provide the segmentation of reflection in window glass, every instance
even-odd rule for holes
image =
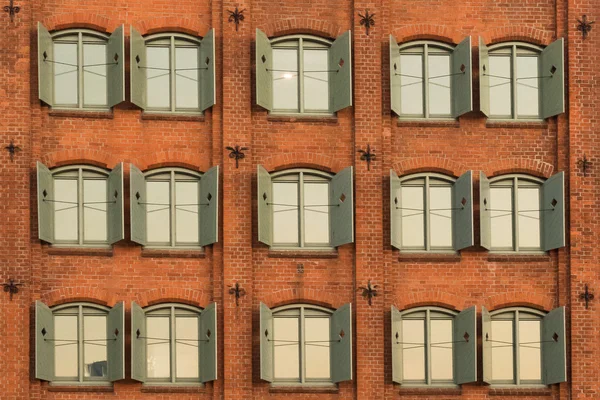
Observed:
[[[401,86],[401,114],[421,116],[424,115],[423,104],[423,59],[422,55],[417,55],[405,54],[400,56]]]
[[[84,179],[83,184],[83,197],[84,205],[83,209],[84,215],[84,241],[107,241],[107,181],[103,179]]]
[[[534,321],[526,320],[520,320],[519,323],[519,367],[520,379],[524,381],[529,380],[537,381],[541,380],[541,343],[539,343],[541,339],[541,324],[539,320]]]
[[[491,245],[495,248],[513,248],[513,228],[512,187],[492,187],[490,190],[490,201],[488,207],[492,210],[490,211],[491,221]]]
[[[451,116],[451,100],[450,59],[450,55],[428,55],[429,93],[429,111],[430,115],[436,115]]]
[[[147,76],[147,105],[149,108],[164,109],[169,109],[171,104],[170,99],[170,94],[171,90],[170,85],[171,81],[170,62],[170,51],[169,47],[147,46],[146,50],[147,66],[146,72]]]
[[[55,230],[55,237],[56,241],[78,241],[78,181],[75,179],[55,179],[54,184],[54,204],[55,216],[54,220]]]
[[[306,352],[305,358],[306,362],[306,379],[314,378],[325,379],[330,379],[330,346],[328,342],[330,339],[330,318],[312,318],[305,318],[305,330]]]
[[[199,240],[199,221],[198,217],[199,189],[199,182],[195,181],[191,182],[187,181],[175,181],[176,200],[175,202],[176,224],[176,239],[177,243],[186,243],[197,244]]]
[[[452,187],[448,185],[446,186],[430,186],[430,239],[432,248],[452,248]]]
[[[416,320],[404,319],[402,321],[403,343],[403,379],[409,381],[425,381],[425,320]]]
[[[78,317],[75,315],[54,315],[55,337],[55,376],[61,378],[78,378]]]
[[[54,102],[58,105],[65,105],[76,106],[78,103],[78,78],[79,74],[78,69],[78,52],[76,43],[64,43],[56,42],[54,45],[54,59],[59,62],[53,64],[54,70]]]
[[[84,377],[106,377],[108,368],[107,355],[107,329],[106,325],[107,321],[105,315],[100,316],[94,315],[84,315],[83,321],[84,325]]]
[[[446,380],[451,381],[453,377],[453,321],[449,319],[439,320],[430,320],[431,354],[431,380]]]
[[[199,49],[196,47],[175,47],[175,63],[176,107],[179,109],[199,109],[199,84],[198,55]]]
[[[274,205],[272,206],[273,212],[273,240],[275,243],[290,244],[298,245],[298,184],[294,182],[273,182],[273,199]]]
[[[325,49],[313,50],[305,49],[303,53],[304,61],[304,108],[307,110],[314,110],[327,111],[329,108],[329,84],[328,80],[329,76],[328,69],[328,51]]]
[[[512,114],[512,102],[511,81],[512,77],[511,56],[508,55],[504,56],[489,56],[489,81],[490,89],[489,93],[490,99],[490,115],[510,117]]]
[[[149,316],[146,320],[146,328],[149,339],[146,339],[147,349],[147,374],[148,378],[170,378],[170,318],[166,316],[164,317]]]
[[[146,205],[147,213],[147,241],[154,243],[170,243],[170,183],[161,181],[146,181],[146,192],[149,205]]]
[[[299,367],[300,363],[299,356],[299,319],[290,317],[277,317],[273,319],[274,323],[274,339],[276,344],[274,346],[274,377],[277,379],[299,379]]]
[[[423,249],[425,247],[424,216],[424,190],[423,186],[418,187],[412,186],[406,186],[402,188],[402,243],[403,247]]]
[[[89,44],[83,43],[83,87],[84,91],[83,95],[84,105],[89,106],[107,106],[107,75],[106,44]]]
[[[176,374],[177,378],[199,378],[198,328],[198,317],[184,317],[178,316],[175,318],[176,328]]]
[[[298,111],[298,49],[276,49],[273,49],[273,77],[273,108],[283,110]]]
[[[329,207],[327,206],[329,201],[329,195],[328,191],[329,187],[328,183],[324,182],[320,183],[304,183],[304,212],[305,234],[305,242],[310,243],[329,244]]]
[[[514,341],[513,336],[513,321],[507,321],[500,320],[491,322],[492,358],[492,379],[495,381],[511,381],[514,379],[513,366],[513,355],[514,349],[513,345]]]
[[[517,72],[517,112],[518,116],[533,117],[538,117],[539,113],[539,90],[538,67],[538,56],[518,56],[516,60],[517,64],[516,70]]]
[[[540,189],[537,187],[520,187],[518,190],[518,208],[519,212],[518,217],[519,225],[519,247],[524,249],[529,248],[539,249],[541,245],[540,236]]]

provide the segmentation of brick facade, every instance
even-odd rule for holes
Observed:
[[[584,41],[576,21],[585,13],[590,21],[599,18],[600,2],[583,0],[424,1],[342,0],[316,1],[219,0],[137,1],[16,0],[21,9],[12,23],[5,12],[0,17],[0,144],[3,149],[12,141],[21,148],[12,162],[4,149],[0,155],[0,209],[4,222],[0,228],[0,284],[11,278],[23,284],[11,302],[7,293],[0,293],[0,399],[286,399],[470,399],[600,399],[600,315],[596,300],[586,309],[579,297],[586,283],[597,296],[600,287],[599,262],[600,207],[599,140],[595,140],[600,102],[596,89],[600,76],[600,27],[595,26]],[[129,328],[126,333],[126,378],[109,390],[53,387],[34,378],[33,304],[38,299],[51,306],[79,300],[111,306],[120,301],[135,301],[143,306],[172,301],[203,307],[215,300],[219,309],[219,379],[199,389],[147,388],[130,379]],[[129,241],[128,171],[126,167],[125,238],[109,251],[55,249],[38,240],[35,161],[43,161],[49,168],[71,164],[88,164],[110,168],[119,162],[133,163],[143,170],[160,166],[182,166],[203,172],[218,164],[221,168],[220,240],[200,255],[188,252],[152,253]],[[85,27],[107,33],[125,23],[127,44],[130,24],[143,34],[173,31],[203,36],[211,27],[216,31],[217,104],[200,118],[146,116],[127,100],[108,113],[56,112],[38,101],[36,25],[39,20],[50,30]],[[568,382],[542,389],[494,389],[482,383],[482,367],[479,355],[478,382],[455,389],[407,389],[391,382],[390,307],[402,309],[420,305],[438,305],[457,311],[474,305],[492,310],[517,305],[548,311],[561,305],[567,308]],[[561,170],[567,175],[567,247],[538,256],[494,255],[479,246],[478,182],[475,182],[475,246],[451,256],[402,254],[390,246],[388,170],[392,169],[400,176],[425,170],[457,177],[468,170],[482,171],[489,177],[515,172],[546,178]],[[279,254],[257,241],[256,165],[260,164],[271,171],[300,166],[336,172],[351,164],[355,171],[355,243],[339,247],[335,255]],[[255,27],[274,37],[299,32],[333,38],[350,28],[353,32],[353,106],[338,112],[335,118],[294,119],[270,116],[255,103],[254,62]],[[270,307],[299,302],[335,307],[353,302],[354,343],[354,380],[341,383],[335,392],[275,391],[259,377],[258,305],[261,301]],[[477,39],[480,35],[488,44],[512,40],[544,45],[564,36],[568,68],[566,113],[539,123],[492,123],[479,112]],[[388,37],[391,33],[400,42],[427,38],[455,45],[470,34],[473,39],[474,111],[449,122],[399,122],[390,110]],[[378,285],[379,295],[370,307],[357,289],[369,281]],[[224,147],[237,145],[250,148],[237,168]],[[368,9],[377,23],[367,37],[357,15]],[[357,151],[370,144],[377,157],[368,170]],[[227,19],[235,7],[246,10],[238,31]],[[237,306],[228,289],[237,282],[247,291]],[[585,155],[593,162],[585,178],[578,162]],[[126,93],[129,101],[129,68],[127,64]],[[304,274],[297,273],[297,264],[304,264]]]

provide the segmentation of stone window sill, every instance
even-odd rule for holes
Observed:
[[[401,387],[398,393],[402,396],[460,396],[462,395],[462,391],[460,387]]]
[[[544,253],[545,254],[512,254],[506,253],[502,254],[498,253],[499,254],[489,253],[486,261],[497,262],[517,262],[521,263],[538,262],[549,262],[551,259],[549,255]]]
[[[325,115],[321,116],[315,115],[286,115],[268,114],[267,120],[271,122],[306,122],[328,124],[337,124],[338,120],[337,116],[333,115]]]
[[[147,112],[142,112],[141,117],[142,120],[157,121],[175,121],[198,122],[205,122],[205,116],[200,114],[196,115],[190,114],[162,113],[156,112],[157,113]]]
[[[104,392],[108,393],[110,392],[114,392],[114,388],[112,384],[110,385],[83,385],[53,384],[48,385],[48,391],[51,392]]]
[[[63,256],[90,256],[109,257],[113,257],[113,248],[103,248],[69,247],[59,247],[49,246],[46,251],[48,255]]]
[[[288,250],[278,249],[270,249],[268,257],[273,258],[302,258],[325,259],[330,259],[337,258],[338,254],[337,250],[333,249],[323,250],[310,250],[292,249]]]
[[[452,119],[398,119],[397,124],[398,127],[424,127],[428,128],[433,127],[438,127],[459,128],[460,124],[458,120]]]
[[[548,124],[545,120],[535,121],[509,120],[496,120],[496,121],[487,119],[486,124],[486,128],[498,128],[521,129],[544,129],[548,128]]]
[[[319,393],[323,394],[328,393],[339,393],[339,389],[337,385],[317,386],[311,386],[289,385],[272,385],[269,390],[270,393],[298,393],[296,394],[305,393]]]
[[[198,250],[192,249],[171,249],[149,248],[142,248],[141,256],[151,258],[205,258],[206,256],[205,252],[199,248]]]
[[[400,252],[399,257],[399,261],[404,262],[460,262],[461,258],[460,254],[456,253],[420,253]]]
[[[515,387],[497,388],[491,387],[489,391],[489,396],[518,396],[537,397],[548,397],[552,396],[552,392],[550,388],[521,388]]]
[[[112,111],[96,111],[75,109],[71,110],[66,109],[62,110],[51,109],[49,112],[49,116],[53,117],[68,118],[80,118],[103,119],[113,119],[114,115]]]

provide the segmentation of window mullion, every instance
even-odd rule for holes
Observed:
[[[514,346],[515,354],[515,358],[514,356],[515,361],[514,365],[515,377],[515,382],[518,386],[520,383],[520,372],[519,368],[520,360],[520,350],[519,327],[519,310],[515,311],[514,333],[514,337],[515,347]]]
[[[302,114],[304,111],[304,66],[303,59],[304,61],[303,46],[303,39],[300,37],[298,45],[298,71],[299,99],[299,110]]]
[[[512,87],[512,91],[513,107],[512,112],[513,114],[512,119],[518,119],[517,112],[517,54],[516,45],[513,45],[511,51],[512,55],[511,60],[512,75],[511,77]]]
[[[518,178],[515,177],[513,180],[513,200],[514,198],[513,211],[514,209],[513,215],[514,221],[513,219],[514,231],[513,235],[514,243],[514,247],[515,251],[519,251],[519,219],[518,196]]]
[[[299,174],[299,186],[298,191],[299,195],[298,202],[299,208],[298,213],[300,232],[299,237],[299,241],[300,247],[305,247],[305,225],[304,210],[305,212],[304,205],[305,201],[304,200],[304,176],[301,171]]]
[[[169,56],[171,75],[170,73],[171,89],[170,93],[171,105],[171,112],[175,112],[176,92],[176,68],[175,41],[175,37],[171,36],[170,52]]]
[[[83,108],[83,102],[84,104],[83,97],[83,35],[80,31],[78,34],[78,43],[77,47],[78,65],[77,70],[78,68],[78,108]]]
[[[78,348],[78,380],[80,383],[83,382],[84,374],[84,342],[83,344],[84,337],[83,314],[83,306],[80,305],[78,308],[78,319],[77,328],[78,340],[77,344]]]
[[[429,308],[426,310],[425,331],[425,339],[426,345],[425,343],[426,361],[426,381],[427,385],[431,385],[431,336],[430,325],[431,327],[430,319],[431,317]]]
[[[175,203],[176,199],[175,192],[175,172],[171,171],[170,183],[169,187],[170,193],[170,225],[171,230],[170,235],[171,247],[175,247],[176,243],[176,216]]]
[[[78,241],[79,245],[83,245],[84,241],[84,207],[83,176],[83,172],[81,168],[79,168],[78,171],[77,197],[78,209],[77,207],[78,213]]]
[[[176,383],[176,344],[175,337],[176,339],[175,307],[170,308],[171,313],[170,324],[170,352],[171,372],[171,383]]]
[[[428,47],[425,43],[423,54],[423,62],[422,60],[423,66],[423,92],[424,110],[424,114],[425,118],[429,118],[429,95],[428,91],[429,87],[429,79],[428,56]]]
[[[431,229],[430,222],[431,224],[430,211],[430,195],[429,191],[430,181],[429,176],[426,176],[425,179],[424,195],[425,205],[424,215],[425,223],[425,249],[430,252],[431,248],[430,241],[431,237]]]

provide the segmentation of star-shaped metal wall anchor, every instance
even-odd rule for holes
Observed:
[[[359,13],[360,21],[360,25],[365,27],[366,31],[366,35],[368,36],[370,31],[370,28],[374,26],[375,24],[374,18],[375,14],[369,14],[368,8],[364,15]]]
[[[582,169],[583,175],[585,178],[587,175],[588,168],[592,165],[590,164],[592,164],[590,160],[587,159],[586,154],[584,154],[583,158],[577,161],[577,165]]]
[[[368,170],[370,170],[370,163],[376,159],[376,154],[375,156],[374,151],[372,152],[369,143],[367,146],[367,151],[360,149],[359,148],[358,153],[361,153],[360,160],[365,161],[367,162]]]
[[[585,39],[592,28],[592,23],[593,25],[595,21],[591,21],[591,22],[587,20],[587,15],[583,15],[581,19],[577,19],[578,24],[577,29],[578,30],[582,32],[582,38]]]
[[[3,287],[4,292],[8,292],[10,295],[10,301],[12,301],[13,297],[13,295],[18,293],[19,291],[19,286],[21,286],[24,284],[20,283],[15,283],[14,279],[9,279],[9,282],[2,285]]]
[[[230,151],[229,158],[235,158],[236,164],[236,170],[239,166],[239,160],[244,159],[246,155],[242,152],[249,150],[249,148],[245,147],[241,147],[237,145],[235,147],[227,146],[226,149]]]
[[[20,12],[21,7],[19,6],[14,6],[14,4],[13,0],[10,0],[10,4],[8,6],[4,6],[3,8],[4,12],[8,13],[10,18],[10,21],[13,22],[14,20],[15,15]]]
[[[585,301],[585,308],[588,309],[589,301],[592,301],[594,298],[594,294],[590,293],[589,294],[588,286],[589,285],[585,284],[585,289],[584,293],[580,294],[579,298]]]
[[[357,291],[361,291],[362,289],[362,297],[367,298],[369,306],[373,305],[372,304],[372,299],[378,295],[377,290],[378,285],[371,285],[371,281],[369,279],[366,287],[360,286],[357,290]]]
[[[245,9],[239,10],[237,5],[234,11],[226,10],[229,14],[228,22],[234,22],[236,26],[236,31],[238,31],[239,25],[245,18],[243,14],[245,11]]]
[[[245,289],[241,288],[238,282],[236,282],[234,286],[229,286],[230,288],[228,292],[231,295],[235,295],[236,306],[238,306],[240,297],[244,296],[246,293]]]
[[[10,156],[10,160],[13,161],[14,161],[14,157],[16,153],[21,151],[21,149],[20,147],[15,145],[13,141],[11,140],[10,144],[4,148],[9,152]]]

